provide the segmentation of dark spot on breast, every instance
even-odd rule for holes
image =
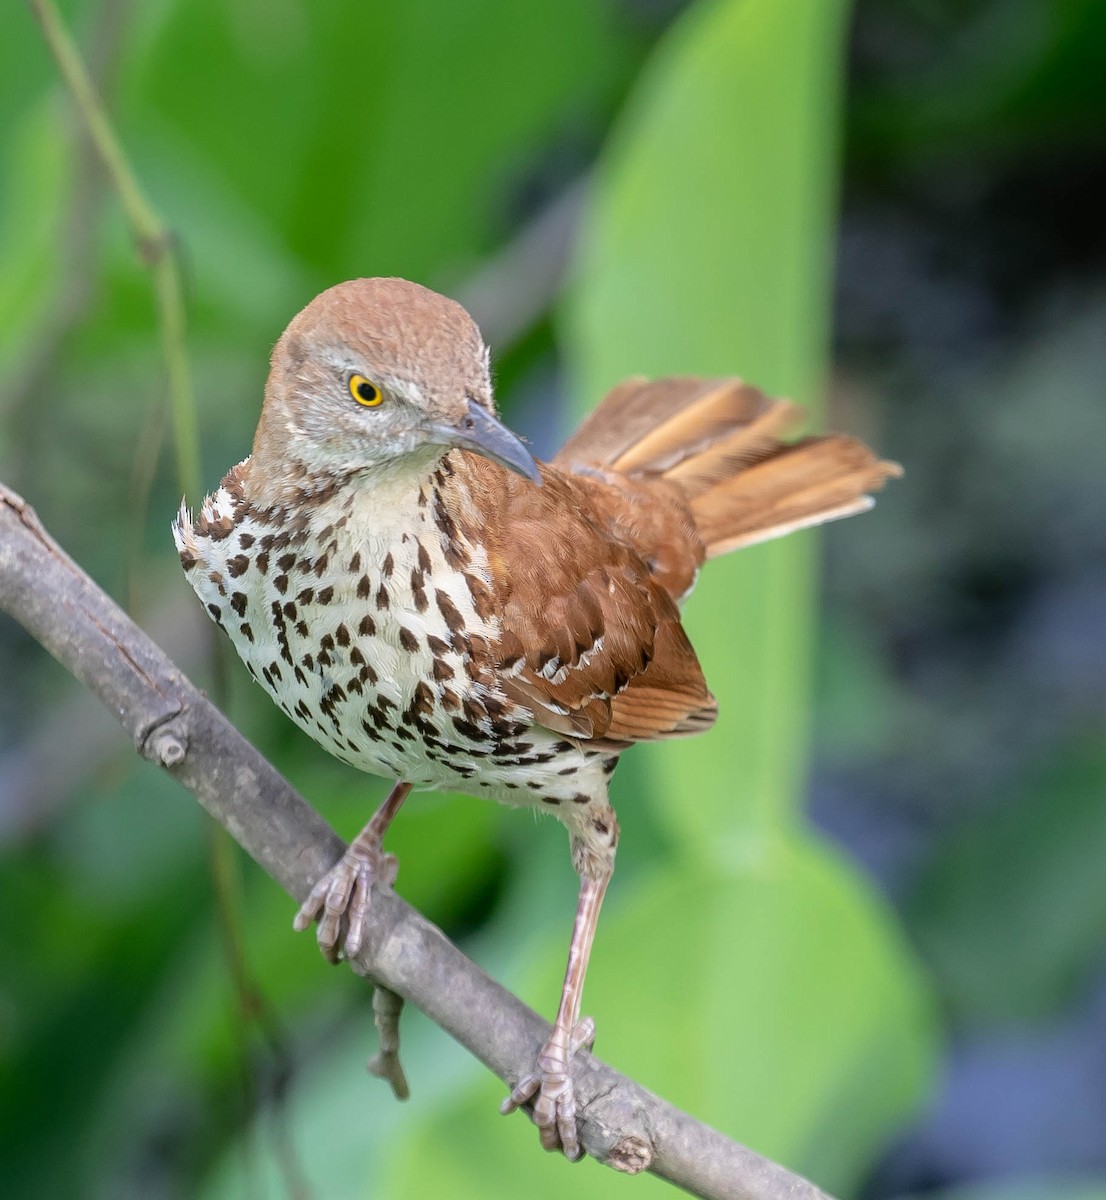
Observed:
[[[329,605],[333,599],[334,593],[334,588],[330,585],[318,591],[316,598],[316,602],[320,605]]]
[[[533,744],[526,741],[517,740],[501,742],[500,751],[506,753],[517,755],[522,755],[530,753],[534,748]]]
[[[255,560],[255,565],[260,574],[266,574],[269,566],[269,554],[261,552]]]
[[[301,590],[296,598],[298,603],[305,605],[310,604],[314,598],[314,590],[315,589],[308,587]]]
[[[356,595],[360,599],[367,599],[370,595],[372,591],[372,586],[371,581],[367,575],[362,575],[358,583]]]
[[[440,659],[436,658],[433,663],[432,670],[434,679],[439,682],[453,678],[455,673],[452,667],[447,663]]]
[[[390,551],[383,561],[381,568],[383,576],[386,579],[391,577],[394,571],[395,562]]]
[[[295,553],[284,553],[277,561],[277,568],[283,572],[289,572],[297,560]]]
[[[306,638],[309,633],[308,624],[302,619],[297,622],[295,628],[298,635],[302,638]]]
[[[545,803],[555,806],[559,805],[560,801],[559,799],[551,796],[541,795],[540,799]],[[510,786],[518,786],[516,785],[507,785]]]
[[[282,574],[275,577],[273,581],[274,586],[281,595],[286,594],[288,587],[288,575]]]
[[[283,615],[290,620],[295,620],[297,613],[297,609],[295,603],[290,600],[283,605]]]
[[[232,517],[226,515],[220,516],[217,520],[213,521],[202,515],[195,525],[195,531],[198,536],[202,537],[206,536],[215,541],[225,540],[233,530],[235,523]]]
[[[314,565],[314,572],[317,578],[321,578],[329,563],[329,557],[328,553],[324,551],[316,561]]]
[[[346,693],[339,683],[333,683],[321,699],[319,704],[320,710],[323,714],[329,717],[333,714],[335,707],[338,703],[346,698]]]
[[[183,547],[179,553],[179,559],[184,570],[187,571],[194,567],[198,561],[196,554],[187,547]]]
[[[435,498],[433,515],[435,522],[443,535],[445,541],[444,556],[448,564],[456,569],[461,569],[469,563],[469,554],[459,541],[457,527],[446,507],[444,495],[439,491]]]
[[[434,708],[434,693],[425,681],[419,681],[413,693],[413,708],[415,712],[425,716],[433,712]]]
[[[456,716],[451,718],[454,728],[462,735],[474,741],[485,741],[489,739],[489,735],[487,734],[476,725],[467,720]]]
[[[437,588],[435,595],[437,605],[448,627],[455,633],[461,632],[464,628],[464,621],[459,611],[453,603],[448,594]]]
[[[382,583],[376,594],[376,605],[377,609],[382,611],[387,609],[389,605],[389,599],[387,591]]]
[[[354,554],[349,563],[348,570],[351,573],[355,573],[361,569],[361,555],[359,551]]]
[[[591,797],[585,794],[579,793],[572,796],[572,802],[576,804],[586,804],[590,803]]]
[[[375,622],[371,615],[367,614],[362,617],[358,627],[358,632],[360,636],[371,636],[375,635],[376,629]]]
[[[239,535],[239,544],[244,549],[248,549],[252,547],[255,541],[255,537],[251,534],[244,532]]]
[[[233,579],[243,575],[250,565],[250,560],[248,556],[244,554],[239,554],[234,556],[227,561],[227,568],[228,572]]]
[[[477,615],[483,620],[487,620],[494,614],[494,597],[490,586],[480,577],[474,574],[466,573],[465,578]]]
[[[347,626],[342,622],[335,632],[336,639],[338,646],[347,647],[351,644],[351,637]]]
[[[401,626],[399,630],[399,639],[401,647],[409,653],[414,653],[418,648],[418,639],[415,634],[405,627]]]
[[[230,598],[230,604],[235,613],[240,617],[244,616],[245,611],[247,604],[247,597],[245,593],[239,592],[234,592]]]
[[[254,639],[253,631],[249,623],[243,622],[239,628],[240,633],[245,637],[248,642],[253,643]]]
[[[458,542],[451,540],[444,546],[444,557],[448,565],[457,570],[463,570],[470,562],[470,556],[467,550]]]

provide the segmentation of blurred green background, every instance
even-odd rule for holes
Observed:
[[[1106,6],[1094,0],[568,0],[308,4],[305,0],[73,0],[62,7],[105,93],[124,146],[183,257],[205,488],[248,451],[271,345],[294,312],[321,288],[354,275],[402,273],[468,303],[492,344],[501,408],[544,455],[623,374],[736,373],[807,404],[815,424],[858,432],[908,468],[871,515],[712,563],[687,609],[687,623],[723,712],[709,736],[629,754],[614,783],[624,837],[585,998],[604,1058],[702,1119],[845,1197],[1016,1200],[1106,1198],[1106,471]],[[528,1122],[495,1116],[502,1087],[416,1012],[402,1022],[412,1101],[399,1106],[362,1065],[374,1046],[369,989],[290,932],[293,905],[250,863],[241,864],[241,916],[260,1018],[238,1004],[212,897],[209,832],[195,803],[133,754],[109,716],[6,618],[0,633],[0,1187],[13,1197],[453,1197],[662,1194],[666,1185],[542,1155]],[[152,287],[26,7],[9,5],[0,42],[0,478],[26,495],[50,529],[348,837],[377,803],[385,785],[334,763],[286,722],[233,662],[220,683],[204,618],[179,572],[167,525],[179,501]],[[409,805],[389,835],[402,893],[533,1006],[553,1013],[576,889],[560,827],[463,798],[424,796]]]

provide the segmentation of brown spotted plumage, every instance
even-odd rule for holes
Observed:
[[[183,507],[173,529],[187,578],[254,676],[296,723],[342,761],[398,781],[388,800],[298,912],[297,929],[319,920],[318,939],[327,956],[354,955],[362,942],[372,882],[392,883],[396,862],[381,850],[382,835],[411,788],[448,788],[553,812],[566,825],[581,889],[563,992],[550,1039],[504,1105],[505,1112],[531,1101],[544,1146],[578,1156],[570,1057],[595,1034],[591,1020],[580,1020],[580,997],[598,913],[613,866],[619,828],[606,794],[619,753],[634,742],[684,736],[710,728],[717,709],[680,621],[679,608],[705,559],[798,528],[860,511],[897,467],[841,434],[782,441],[799,411],[735,379],[629,380],[611,392],[550,463],[539,465],[495,417],[486,347],[461,306],[410,282],[356,280],[323,292],[296,317],[276,345],[252,455],[232,470],[192,521]]]

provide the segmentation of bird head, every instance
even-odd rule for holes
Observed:
[[[542,481],[529,450],[496,418],[489,372],[489,352],[471,316],[457,303],[417,284],[397,278],[370,278],[347,281],[322,292],[294,318],[274,347],[262,413],[254,443],[252,461],[272,479],[274,473],[317,480],[354,475],[368,469],[424,459],[428,465],[448,448],[464,448],[538,483]]]

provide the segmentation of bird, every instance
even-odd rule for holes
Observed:
[[[183,503],[172,528],[182,567],[210,616],[227,634],[251,675],[296,724],[339,760],[396,782],[383,804],[296,913],[297,931],[316,923],[319,946],[331,961],[358,954],[370,916],[371,888],[394,883],[397,862],[382,849],[383,835],[411,790],[443,789],[550,813],[566,826],[579,892],[563,989],[549,1038],[500,1109],[507,1113],[528,1104],[545,1149],[581,1155],[571,1072],[573,1055],[594,1040],[594,1022],[581,1016],[582,990],[598,917],[613,869],[620,829],[607,792],[621,753],[635,743],[696,735],[714,724],[718,709],[681,621],[680,608],[706,560],[791,531],[864,511],[874,491],[902,470],[854,438],[838,433],[787,440],[803,410],[735,378],[630,378],[610,391],[549,462],[539,462],[496,415],[488,346],[461,304],[400,278],[363,278],[336,284],[310,301],[275,343],[251,453],[204,499],[194,521]]]

